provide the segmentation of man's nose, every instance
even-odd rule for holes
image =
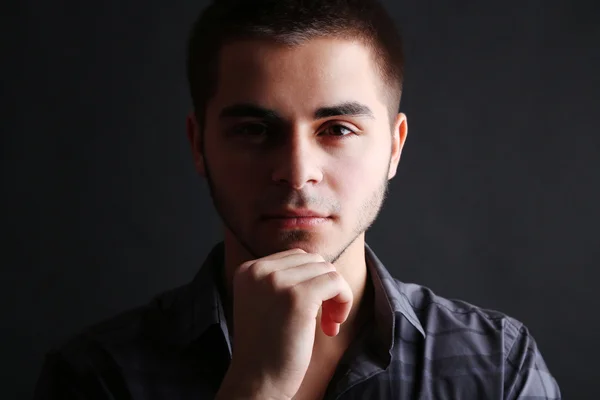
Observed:
[[[306,183],[317,184],[322,180],[323,176],[319,160],[321,155],[321,151],[313,137],[303,137],[295,134],[275,150],[277,153],[274,158],[275,160],[272,176],[273,181],[279,184],[285,184],[296,190],[302,189]]]

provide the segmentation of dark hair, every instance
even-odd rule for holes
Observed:
[[[218,58],[221,47],[226,43],[242,39],[267,39],[287,45],[295,45],[314,38],[331,37],[359,41],[368,47],[372,52],[375,64],[386,88],[384,95],[389,106],[390,122],[394,121],[399,109],[403,78],[404,64],[402,40],[395,24],[382,5],[376,0],[214,0],[200,15],[193,25],[188,44],[187,65],[188,80],[195,113],[202,131],[205,123],[205,111],[208,100],[215,94],[217,78]]]

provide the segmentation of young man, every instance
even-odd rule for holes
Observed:
[[[401,41],[391,19],[375,0],[228,0],[209,5],[194,27],[190,41],[188,69],[194,110],[188,117],[187,128],[197,171],[206,178],[215,207],[225,226],[224,241],[215,246],[192,283],[158,296],[151,304],[90,328],[48,356],[36,392],[36,398],[71,399],[473,399],[560,399],[560,392],[526,328],[520,322],[500,313],[441,298],[426,288],[395,280],[365,242],[365,232],[376,218],[386,195],[388,180],[394,177],[407,135],[407,117],[398,111],[402,86],[403,64]]]

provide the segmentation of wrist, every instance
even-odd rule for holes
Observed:
[[[264,378],[253,378],[245,374],[238,373],[230,368],[224,378],[215,399],[218,400],[291,400],[293,396],[288,396],[280,392],[272,385],[268,379]]]

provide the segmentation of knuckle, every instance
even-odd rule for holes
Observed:
[[[326,261],[323,256],[319,254],[314,254],[313,252],[313,255],[315,262],[326,262]]]
[[[281,280],[281,275],[276,271],[267,275],[265,279],[266,282],[269,287],[276,291],[280,290],[282,285]]]
[[[246,270],[251,278],[256,281],[260,278],[264,266],[262,262],[259,261],[254,263]]]
[[[248,261],[243,263],[235,270],[234,275],[234,279],[240,279],[244,276],[248,274],[248,271],[251,267],[252,269],[253,261]]]
[[[338,272],[334,270],[335,271],[328,271],[326,274],[329,279],[333,281],[338,281],[340,277],[339,273]]]

